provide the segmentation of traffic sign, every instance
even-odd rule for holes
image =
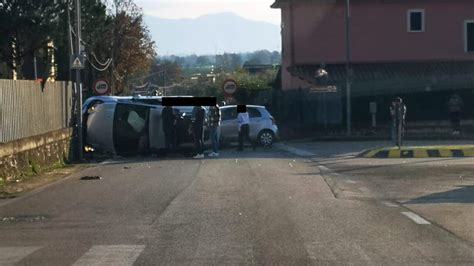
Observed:
[[[93,86],[93,89],[96,94],[99,95],[105,95],[110,93],[110,87],[108,83],[105,79],[98,79],[94,82]]]
[[[222,86],[223,90],[225,94],[230,95],[234,94],[237,90],[238,89],[238,85],[236,81],[232,79],[229,79],[225,80]]]
[[[77,55],[73,54],[75,55],[71,55],[70,62],[70,68],[73,69],[84,69],[84,57],[81,55]]]

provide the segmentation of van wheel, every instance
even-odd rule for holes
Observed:
[[[264,147],[268,147],[272,146],[273,143],[275,138],[273,132],[269,130],[264,130],[259,133],[258,138],[259,143]]]

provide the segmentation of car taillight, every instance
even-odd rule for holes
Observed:
[[[271,117],[270,118],[272,122],[272,125],[275,125],[276,123],[276,122],[275,118]]]

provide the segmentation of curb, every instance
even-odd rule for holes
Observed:
[[[400,149],[397,147],[383,148],[379,148],[366,150],[360,153],[357,157],[370,158],[444,158],[455,157],[459,158],[466,157],[474,157],[474,145],[455,145],[451,146],[430,146],[408,147],[403,147]]]

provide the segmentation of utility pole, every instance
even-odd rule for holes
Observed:
[[[351,109],[351,82],[350,78],[351,74],[350,67],[351,56],[350,35],[350,0],[346,0],[346,17],[345,21],[346,41],[346,112],[347,110],[346,116],[347,122],[346,120],[347,130],[347,135],[351,135],[351,114],[352,116]]]
[[[83,158],[83,138],[82,117],[82,95],[81,78],[81,74],[80,69],[76,69],[76,112],[77,144],[77,160],[82,162]],[[76,0],[76,34],[77,40],[76,55],[77,57],[81,56],[81,5],[80,0]]]

